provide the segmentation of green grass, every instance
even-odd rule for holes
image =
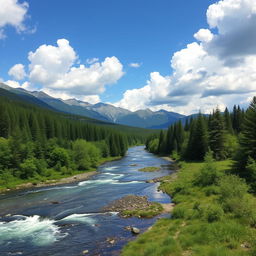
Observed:
[[[231,212],[227,212],[223,210],[223,206],[220,201],[220,188],[218,184],[202,187],[194,184],[201,170],[205,166],[204,163],[194,162],[182,162],[180,170],[175,181],[172,175],[161,184],[161,189],[171,196],[176,205],[173,211],[171,219],[161,219],[156,222],[152,229],[138,236],[136,240],[129,243],[122,250],[122,256],[188,256],[192,255],[199,256],[233,256],[256,255],[256,229],[241,218],[237,217]],[[224,178],[225,173],[229,170],[232,163],[230,160],[215,162],[215,167]],[[238,209],[241,203],[238,198],[237,207]],[[254,207],[256,204],[256,200],[253,198]]]
[[[146,172],[151,172],[160,171],[160,168],[158,167],[147,167],[139,169],[139,171]]]
[[[151,205],[144,209],[129,210],[125,210],[121,212],[121,216],[126,217],[136,217],[147,218],[151,218],[158,215],[162,213],[163,209],[162,205],[160,203],[154,202],[150,204]]]

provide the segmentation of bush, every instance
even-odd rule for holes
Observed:
[[[220,193],[219,188],[218,186],[214,185],[210,186],[208,186],[203,189],[203,192],[204,190],[206,196],[217,195]]]
[[[211,205],[207,208],[205,212],[205,216],[208,222],[212,222],[221,220],[222,216],[223,218],[224,212],[221,206],[216,204],[212,204],[214,205]]]
[[[49,164],[51,168],[52,167],[59,165],[60,167],[65,166],[69,166],[70,162],[70,159],[67,150],[63,148],[59,147],[55,147],[50,154]],[[58,169],[60,169],[59,167]]]
[[[174,207],[172,214],[172,218],[175,219],[181,219],[185,218],[187,209],[185,208],[187,207],[183,206],[178,205]]]
[[[250,157],[249,157],[247,162],[246,169],[247,177],[248,175],[247,179],[251,187],[252,192],[256,193],[256,161]]]
[[[30,178],[35,176],[37,169],[36,163],[36,159],[34,158],[29,158],[31,159],[27,159],[22,163],[20,165],[20,176],[23,180],[24,179]]]
[[[217,184],[218,181],[221,175],[221,174],[217,169],[215,164],[215,160],[213,159],[213,155],[211,151],[207,153],[204,160],[205,160],[205,162],[204,166],[200,171],[198,175],[195,180],[195,184],[199,186],[208,186]]]
[[[223,203],[232,198],[236,198],[238,202],[239,201],[247,194],[249,188],[247,184],[246,184],[244,180],[235,175],[226,175],[222,177],[219,182],[220,194],[220,201]]]

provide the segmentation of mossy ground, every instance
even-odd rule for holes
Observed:
[[[199,256],[233,256],[256,255],[256,232],[255,227],[247,223],[243,218],[235,217],[232,213],[223,211],[219,200],[218,185],[212,186],[202,187],[195,185],[194,181],[205,163],[192,163],[181,163],[181,168],[175,181],[171,175],[168,180],[161,184],[161,189],[173,196],[172,199],[176,204],[171,219],[161,219],[148,231],[140,235],[136,240],[129,243],[122,250],[122,256],[188,256],[192,255]],[[232,162],[228,160],[215,163],[218,171],[224,174],[230,167]],[[240,202],[236,202],[238,207]]]
[[[160,214],[163,212],[163,208],[161,204],[156,202],[152,202],[148,207],[143,209],[125,210],[121,212],[121,216],[130,217],[151,218]]]
[[[158,167],[147,167],[139,169],[139,171],[146,172],[151,172],[160,171],[160,168]]]

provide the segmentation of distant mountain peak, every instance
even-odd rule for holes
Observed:
[[[0,83],[0,88],[14,93],[22,96],[26,101],[30,101],[48,108],[50,107],[56,110],[67,113],[88,117],[106,122],[121,124],[131,126],[144,128],[159,129],[166,129],[172,124],[180,120],[185,120],[185,116],[174,112],[170,112],[166,110],[162,109],[157,111],[153,111],[149,109],[138,110],[134,112],[130,111],[130,110],[115,106],[111,104],[105,103],[100,102],[96,104],[92,104],[73,98],[65,100],[52,97],[42,91],[35,91],[31,92],[21,88],[16,89],[9,86],[3,83]]]
[[[88,107],[86,106],[90,106],[93,105],[87,102],[84,102],[80,100],[78,100],[74,98],[71,99],[63,100],[62,100],[63,102],[69,105],[77,106]]]

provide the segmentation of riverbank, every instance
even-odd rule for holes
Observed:
[[[1,194],[12,191],[25,189],[34,188],[47,187],[59,185],[75,183],[76,182],[88,180],[88,179],[97,174],[97,168],[102,165],[108,162],[111,162],[116,161],[122,158],[123,157],[108,157],[110,158],[100,160],[96,168],[91,169],[85,172],[77,171],[76,171],[70,175],[62,175],[57,173],[54,178],[45,179],[45,177],[41,177],[38,179],[33,179],[26,182],[23,180],[16,180],[17,184],[13,183],[8,186],[4,187],[0,187],[0,194]],[[43,178],[46,180],[39,180]]]
[[[229,256],[255,255],[256,250],[254,237],[256,236],[255,221],[256,212],[253,206],[256,202],[255,198],[246,192],[247,188],[244,182],[236,177],[227,174],[232,162],[228,160],[225,161],[215,162],[212,166],[219,176],[219,181],[213,185],[203,185],[198,183],[200,175],[203,173],[204,179],[208,174],[203,172],[208,168],[207,163],[194,163],[180,162],[181,167],[175,179],[171,176],[165,178],[161,183],[160,188],[171,196],[176,205],[173,210],[171,219],[164,218],[159,220],[146,232],[138,236],[138,238],[125,246],[122,251],[122,256],[174,256],[191,255],[204,256],[211,255],[218,256],[231,255]],[[229,191],[226,196],[225,191]],[[242,190],[244,194],[240,194]]]

